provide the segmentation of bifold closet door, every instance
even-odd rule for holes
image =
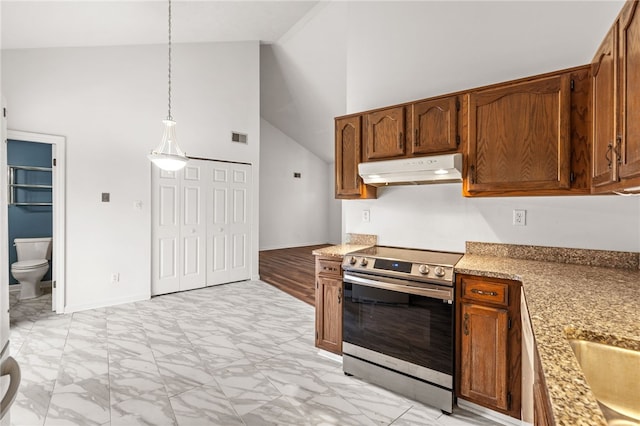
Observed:
[[[179,172],[167,172],[154,167],[152,177],[152,295],[157,295],[231,282],[251,279],[250,259],[251,241],[251,196],[252,172],[251,165],[199,160],[190,160],[187,166]]]
[[[206,226],[205,217],[206,209],[204,185],[209,166],[207,161],[190,160],[182,171],[181,190],[181,206],[182,210],[180,236],[181,255],[179,260],[180,281],[179,290],[187,290],[204,287],[206,283],[206,269],[205,265],[206,259]]]
[[[250,241],[251,199],[250,195],[251,181],[251,165],[242,164],[212,162],[211,184],[208,188],[207,207],[207,285],[215,285],[224,283],[249,279],[251,275],[249,259],[250,249]]]
[[[206,209],[204,184],[207,171],[207,162],[203,161],[191,160],[183,170],[176,172],[163,171],[154,167],[152,182],[152,225],[152,282],[151,295],[157,295],[203,287],[206,285]]]
[[[152,278],[151,294],[156,295],[179,291],[180,287],[179,262],[180,243],[179,239],[180,235],[180,179],[177,172],[164,171],[153,166],[152,179]]]

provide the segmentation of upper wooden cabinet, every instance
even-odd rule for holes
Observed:
[[[616,123],[617,109],[616,88],[618,84],[617,59],[618,41],[617,21],[602,43],[595,56],[592,66],[593,94],[593,163],[592,186],[599,187],[617,181],[618,164],[616,152],[617,148],[617,134]]]
[[[636,192],[640,189],[640,146],[640,61],[640,7],[637,0],[627,2],[596,53],[592,64],[593,86],[593,134],[594,138],[593,149],[593,192],[606,192],[630,189]]]
[[[568,73],[515,84],[510,84],[469,93],[467,121],[468,137],[468,152],[466,188],[469,193],[512,191],[534,192],[549,190],[568,190],[570,186],[570,140],[571,136],[570,119],[571,110],[570,79]]]
[[[361,161],[361,149],[362,145],[361,128],[361,116],[351,116],[343,118],[336,118],[335,123],[335,197],[345,199],[370,198],[375,198],[376,194],[376,188],[364,184],[358,173],[358,165]]]
[[[621,105],[620,109],[621,115],[621,154],[620,175],[621,179],[640,178],[640,8],[638,0],[632,2],[628,2],[621,13],[619,28],[619,37],[621,77],[621,94],[620,99]],[[640,180],[636,179],[637,184]]]
[[[457,151],[460,140],[458,132],[458,114],[460,103],[457,96],[450,97],[413,103],[409,108],[408,121],[409,136],[412,140],[410,152],[414,155],[420,155],[453,151]]]
[[[368,113],[365,115],[364,136],[365,148],[364,161],[387,159],[405,156],[405,107],[401,106]]]

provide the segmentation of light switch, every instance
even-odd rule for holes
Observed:
[[[102,202],[110,202],[110,193],[104,193],[103,191],[102,196]]]

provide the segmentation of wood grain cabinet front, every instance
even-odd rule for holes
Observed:
[[[640,191],[640,118],[640,51],[640,6],[637,0],[627,2],[597,51],[592,62],[593,100],[593,151],[592,187],[594,193],[609,192],[623,190]]]
[[[456,278],[456,373],[455,378],[456,396],[515,418],[520,419],[521,399],[521,332],[520,309],[520,282],[459,274]]]
[[[568,190],[570,186],[570,115],[571,109],[569,75],[558,75],[469,93],[467,121],[468,137],[468,157],[466,189],[468,193],[553,190]]]
[[[376,188],[364,184],[358,173],[358,165],[362,160],[362,134],[361,127],[362,117],[358,115],[338,118],[335,119],[335,198],[342,199],[376,198]]]
[[[411,104],[407,118],[409,134],[413,141],[410,151],[413,156],[458,151],[460,140],[458,129],[458,115],[460,107],[460,102],[457,95],[448,97],[418,102]]]
[[[405,106],[400,106],[372,112],[365,114],[365,123],[364,134],[365,148],[364,161],[390,159],[405,156],[405,139],[406,135],[405,128]]]
[[[340,258],[327,258],[316,256],[316,287],[315,298],[316,320],[316,335],[315,337],[316,347],[338,354],[342,354],[342,294],[343,290],[342,273],[341,265],[342,261]]]

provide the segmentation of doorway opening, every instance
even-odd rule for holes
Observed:
[[[12,130],[7,130],[6,140],[10,143],[29,143],[33,149],[28,155],[32,156],[37,152],[44,152],[50,149],[51,162],[48,168],[45,164],[34,164],[30,166],[23,164],[11,164],[10,157],[5,165],[8,175],[9,185],[14,184],[9,187],[8,202],[9,208],[15,208],[20,209],[9,215],[9,226],[15,225],[16,221],[11,221],[11,216],[17,217],[18,222],[22,217],[35,214],[41,219],[46,217],[47,211],[50,211],[51,223],[52,251],[50,277],[45,277],[43,281],[51,280],[52,302],[51,310],[60,313],[64,313],[65,303],[65,177],[66,138],[60,136]],[[41,224],[43,229],[38,232],[46,233],[47,224]],[[8,236],[14,235],[11,229],[6,229]],[[41,144],[50,145],[43,150]],[[21,183],[20,178],[26,179],[26,183]],[[50,196],[46,193],[51,190]]]

